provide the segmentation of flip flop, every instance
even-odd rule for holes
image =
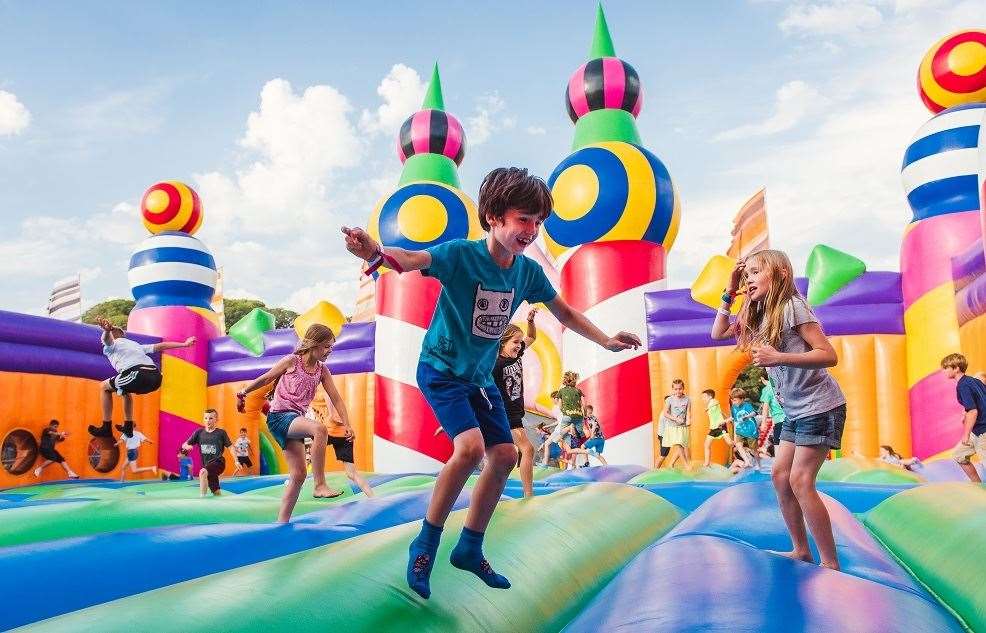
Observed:
[[[329,499],[336,498],[343,495],[345,491],[341,491],[336,494],[332,495],[313,495],[313,498],[318,499]]]

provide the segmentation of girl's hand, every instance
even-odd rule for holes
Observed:
[[[345,244],[348,251],[360,258],[368,261],[374,257],[380,250],[380,246],[367,232],[360,228],[354,228],[342,227],[342,231],[345,235]]]
[[[752,353],[753,359],[753,364],[760,367],[772,367],[781,364],[782,356],[775,348],[768,344],[764,344],[753,349]]]
[[[343,427],[345,428],[346,438],[350,440],[350,441],[354,440],[356,435],[354,430],[350,424],[347,424]]]
[[[245,413],[245,402],[246,394],[242,391],[236,393],[236,409],[240,414]]]
[[[610,338],[602,346],[610,351],[620,351],[632,348],[635,349],[639,348],[642,344],[638,336],[633,333],[621,332]]]
[[[536,315],[538,311],[538,308],[534,307],[532,307],[528,313],[527,317],[527,321],[529,324],[533,323]]]
[[[731,274],[728,291],[737,292],[741,285],[746,265],[745,260],[738,260]]]

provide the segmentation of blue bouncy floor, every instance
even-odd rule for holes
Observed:
[[[986,631],[981,589],[986,550],[986,488],[967,483],[888,483],[818,482],[830,512],[843,571],[837,572],[770,553],[790,546],[767,473],[754,471],[732,478],[722,469],[679,474],[682,481],[652,484],[655,471],[613,466],[566,472],[539,471],[535,499],[522,501],[519,481],[510,479],[489,531],[485,551],[495,566],[514,582],[512,590],[496,591],[438,560],[428,602],[410,593],[403,582],[405,549],[427,507],[433,474],[370,475],[378,497],[370,500],[348,488],[345,497],[328,502],[303,497],[294,520],[287,526],[273,525],[284,476],[248,477],[224,482],[224,497],[201,499],[190,482],[65,482],[0,491],[0,629],[81,631],[313,630],[556,631]],[[439,556],[453,544],[470,497],[468,486],[457,502]],[[334,474],[329,482],[340,486],[346,480]]]

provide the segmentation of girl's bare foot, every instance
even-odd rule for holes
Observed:
[[[322,498],[334,498],[343,494],[343,490],[336,490],[331,488],[327,486],[317,486],[313,492],[313,498],[319,499]]]
[[[842,571],[838,561],[823,561],[819,566],[838,571]]]
[[[814,559],[810,552],[800,552],[795,550],[784,552],[773,550],[767,550],[769,553],[781,556],[795,560],[797,560],[809,563],[814,563]]]

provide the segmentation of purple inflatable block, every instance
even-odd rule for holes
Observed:
[[[899,306],[902,302],[901,277],[900,273],[885,271],[867,272],[834,294],[823,306],[855,306],[873,304],[893,304]]]
[[[244,380],[251,380],[265,372],[278,360],[286,354],[256,357],[250,356],[210,364],[208,374],[208,385],[213,385]],[[328,358],[327,364],[331,372],[335,374],[342,374],[371,372],[374,368],[374,350],[370,348],[359,348],[361,349],[334,350]]]
[[[713,310],[705,305],[694,301],[691,297],[689,288],[645,293],[645,310],[647,322],[676,321],[711,318]]]
[[[113,376],[115,372],[106,357],[101,354],[93,354],[71,349],[59,349],[0,341],[0,371],[18,372],[87,378],[97,380],[102,380]]]
[[[977,278],[957,292],[955,297],[958,316],[959,325],[963,325],[968,322],[986,313],[986,275],[982,275]]]
[[[651,322],[647,323],[648,351],[734,345],[736,340],[713,340],[710,335],[713,318],[664,322]]]
[[[872,304],[868,305],[841,305],[835,306],[823,305],[815,308],[815,312],[825,331],[829,335],[878,334],[904,334],[903,311],[900,304]]]
[[[986,253],[984,253],[983,244],[982,240],[975,240],[966,250],[952,258],[951,262],[952,270],[952,276],[957,288],[962,288],[970,282],[986,273]]]
[[[102,355],[101,329],[95,326],[0,310],[0,341],[51,348],[58,350],[71,350]],[[160,342],[160,338],[129,333],[126,337],[144,344]]]
[[[373,348],[375,340],[375,323],[361,323],[345,323],[333,348],[336,351],[368,347]],[[262,357],[280,357],[293,352],[299,341],[298,337],[292,328],[284,328],[263,333],[264,351]],[[209,363],[213,363],[236,359],[255,358],[252,354],[236,341],[229,337],[221,337],[210,342]]]

